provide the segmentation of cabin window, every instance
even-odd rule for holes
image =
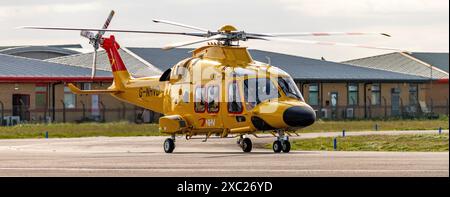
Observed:
[[[358,105],[358,84],[354,83],[350,83],[349,85],[348,83],[348,105],[353,106]]]
[[[237,81],[233,81],[235,82],[230,83],[228,87],[228,104],[227,102],[228,108],[228,112],[231,113],[240,113],[243,111],[243,107],[239,90]]]
[[[76,107],[76,95],[72,93],[68,87],[64,87],[64,102],[65,108],[72,109]]]
[[[202,87],[197,87],[195,90],[195,96],[194,104],[195,112],[204,112],[206,108],[205,109],[206,104],[205,100],[204,91],[203,92],[204,88]]]
[[[47,107],[47,85],[45,84],[36,84],[35,91],[35,108],[38,109],[46,109]]]
[[[213,86],[209,86],[207,90],[208,96],[208,100],[207,111],[210,113],[217,113],[219,110],[219,87],[215,85]]]
[[[381,103],[381,97],[380,84],[373,84],[371,87],[371,104],[374,105],[380,105]]]
[[[309,92],[308,103],[311,105],[315,106],[319,105],[319,87],[317,83],[313,83],[309,85]]]

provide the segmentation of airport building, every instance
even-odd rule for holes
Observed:
[[[448,53],[393,53],[347,61],[339,63],[259,50],[249,50],[254,60],[270,63],[288,72],[295,80],[306,101],[315,109],[318,117],[325,119],[352,119],[430,116],[448,115],[449,104],[448,99]],[[119,101],[108,95],[73,95],[66,86],[67,83],[75,83],[83,89],[104,89],[112,83],[111,69],[105,51],[99,51],[97,62],[97,76],[93,82],[90,78],[92,59],[92,53],[80,53],[66,48],[77,48],[77,45],[59,45],[52,46],[0,47],[0,115],[4,124],[18,122],[51,122],[115,121],[124,120],[139,122],[150,122],[157,121],[160,115]],[[165,51],[158,48],[129,48],[120,48],[120,53],[129,71],[134,77],[159,75],[182,59],[190,56],[191,49],[182,48]]]
[[[125,120],[138,122],[149,121],[156,118],[150,117],[151,113],[144,110],[117,100],[108,95],[73,95],[65,84],[74,83],[83,89],[104,89],[111,85],[113,79],[110,70],[109,63],[104,52],[99,55],[99,66],[94,82],[91,78],[91,68],[78,64],[73,65],[55,63],[48,60],[63,57],[74,58],[82,62],[85,55],[74,51],[66,54],[69,50],[51,46],[35,46],[31,47],[13,47],[22,50],[11,54],[12,48],[0,49],[0,119],[5,126],[22,122],[53,122],[114,121]],[[158,72],[154,72],[138,60],[121,50],[123,60],[130,64],[129,68],[130,72],[151,75],[159,74]],[[92,62],[91,53],[88,62]],[[104,69],[107,65],[108,69]],[[49,59],[43,57],[50,57]]]

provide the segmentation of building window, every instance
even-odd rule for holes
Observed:
[[[416,84],[410,84],[409,89],[409,104],[412,106],[416,106],[418,103],[418,85]]]
[[[233,81],[235,82],[230,83],[228,87],[228,104],[227,102],[228,108],[228,112],[233,113],[239,113],[243,111],[243,105],[241,99],[237,81]]]
[[[76,107],[76,95],[72,93],[68,87],[64,87],[64,100],[65,108],[72,109]]]
[[[194,102],[194,106],[195,112],[204,112],[206,108],[205,107],[205,103],[204,89],[203,87],[197,87],[195,90]]]
[[[219,110],[219,86],[213,85],[215,86],[209,86],[207,90],[208,96],[208,100],[207,111],[210,113],[217,113]]]
[[[36,84],[35,91],[35,108],[38,109],[46,109],[47,107],[47,85],[45,84]]]
[[[319,105],[319,87],[317,83],[314,83],[309,85],[309,96],[308,101],[310,105],[315,105],[315,106]]]
[[[91,83],[82,83],[82,87],[81,85],[82,90],[91,90]]]
[[[354,83],[350,83],[349,85],[348,83],[348,105],[358,105],[358,84]]]
[[[381,103],[381,97],[380,84],[373,84],[371,87],[371,104],[374,105],[380,105]]]

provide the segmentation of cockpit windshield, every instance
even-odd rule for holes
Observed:
[[[280,96],[278,89],[274,82],[272,82],[276,80],[278,84],[286,96],[292,98],[297,99],[304,102],[304,99],[302,95],[297,86],[291,77],[285,76],[283,77],[273,78],[273,81],[269,78],[257,78],[245,79],[243,84],[244,88],[244,96],[248,111],[251,110],[256,105],[264,101],[272,99],[279,98]]]
[[[304,99],[301,93],[297,87],[297,86],[291,77],[278,77],[278,84],[285,94],[286,96],[298,99],[299,100],[304,102]]]

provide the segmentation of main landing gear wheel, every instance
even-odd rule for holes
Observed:
[[[242,142],[241,143],[241,147],[244,153],[245,152],[251,152],[252,148],[252,143],[250,139],[251,138],[243,138]]]
[[[286,153],[290,152],[291,146],[290,142],[286,140],[282,142],[282,150],[285,154]]]
[[[175,147],[175,144],[173,139],[172,138],[168,138],[164,141],[163,148],[164,146],[164,151],[167,153],[172,153]]]
[[[273,151],[276,153],[280,153],[282,150],[282,144],[280,140],[277,140],[273,142]]]

